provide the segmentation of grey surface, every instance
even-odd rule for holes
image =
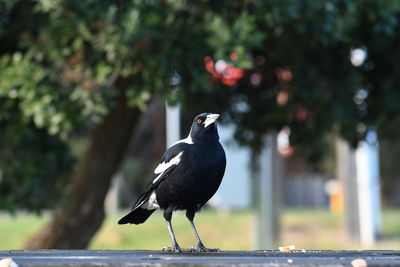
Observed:
[[[365,251],[318,251],[314,250],[304,251],[297,251],[290,253],[284,253],[277,251],[227,251],[208,253],[199,253],[187,252],[178,254],[174,253],[164,253],[160,251],[142,251],[88,250],[11,250],[9,251],[0,251],[0,259],[10,257],[20,266],[151,266],[175,266],[177,265],[204,266],[294,266],[298,265],[307,266],[329,265],[330,266],[351,266],[351,262],[355,259],[360,258],[365,259],[369,266],[374,265],[383,265],[400,266],[400,251],[383,250]]]

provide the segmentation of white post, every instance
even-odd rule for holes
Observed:
[[[169,147],[177,141],[180,140],[180,120],[181,122],[180,115],[180,103],[175,106],[170,106],[166,101],[166,144],[167,148]]]
[[[378,232],[381,226],[380,186],[379,181],[379,149],[377,135],[375,130],[369,130],[367,133],[366,140],[361,142],[360,143],[356,151],[357,178],[358,188],[359,223],[360,228],[360,240],[362,244],[367,246],[375,244]]]

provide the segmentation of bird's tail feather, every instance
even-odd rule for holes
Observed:
[[[144,209],[140,207],[138,207],[122,218],[118,221],[118,224],[125,224],[129,223],[138,224],[144,223],[156,209],[150,210]]]

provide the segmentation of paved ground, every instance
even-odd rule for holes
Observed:
[[[186,265],[195,266],[248,266],[252,265],[263,266],[292,266],[301,265],[316,266],[320,265],[339,266],[355,266],[359,267],[369,265],[382,265],[400,266],[400,251],[379,250],[371,251],[318,251],[314,250],[306,251],[297,251],[290,253],[284,253],[277,251],[227,251],[208,253],[183,253],[179,254],[171,253],[165,253],[158,251],[122,251],[100,250],[13,250],[11,251],[0,251],[0,259],[11,258],[19,266],[152,266],[174,266],[178,265],[182,266]]]

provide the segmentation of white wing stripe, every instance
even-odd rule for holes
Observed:
[[[158,180],[167,169],[174,165],[177,165],[180,161],[183,154],[183,151],[178,154],[178,155],[173,158],[168,162],[163,162],[158,165],[154,172],[155,174],[159,174],[153,181],[153,185]]]

